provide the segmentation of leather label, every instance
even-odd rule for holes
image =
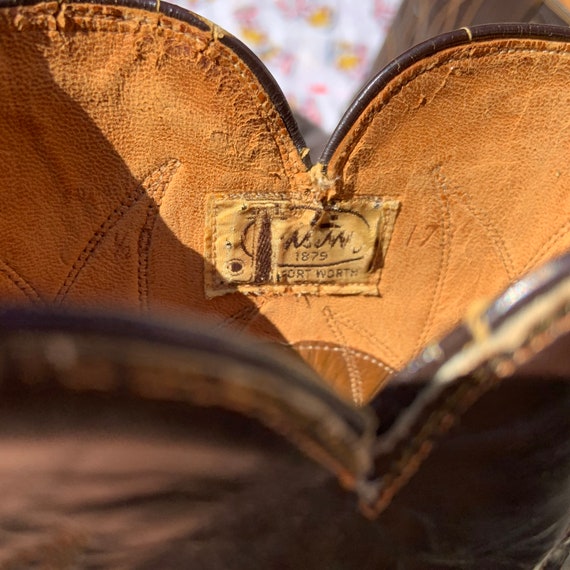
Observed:
[[[210,200],[207,223],[205,285],[207,295],[211,297],[237,291],[254,294],[276,293],[323,294],[359,294],[378,295],[381,270],[397,215],[400,202],[372,197],[361,197],[324,206],[289,197],[268,198],[242,197],[231,198],[215,195]]]

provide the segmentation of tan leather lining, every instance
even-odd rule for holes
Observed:
[[[331,178],[342,177],[341,198],[372,191],[387,192],[403,204],[383,273],[383,295],[379,310],[393,333],[401,333],[401,326],[410,328],[404,340],[412,354],[459,319],[471,299],[491,296],[539,263],[568,247],[569,213],[568,170],[565,158],[569,144],[564,128],[567,107],[566,88],[568,79],[567,44],[556,42],[499,40],[449,49],[411,67],[384,89],[363,113],[334,154],[328,168]],[[414,335],[415,343],[407,344]]]
[[[334,153],[326,177],[307,171],[276,108],[253,73],[228,46],[222,45],[218,28],[206,32],[165,16],[131,8],[53,3],[0,11],[0,94],[6,110],[0,117],[0,150],[5,172],[1,220],[0,291],[3,298],[31,302],[117,307],[156,313],[201,313],[220,327],[249,332],[261,338],[304,348],[298,352],[344,395],[361,404],[385,381],[386,371],[400,368],[428,342],[455,324],[474,297],[491,296],[533,266],[568,247],[568,137],[563,127],[567,113],[567,44],[532,40],[498,40],[454,48],[427,58],[401,73],[369,106]],[[378,298],[325,296],[247,296],[237,293],[208,300],[204,294],[204,242],[207,199],[211,194],[300,197],[309,204],[330,195],[345,199],[373,196],[400,201],[401,207],[382,269]]]

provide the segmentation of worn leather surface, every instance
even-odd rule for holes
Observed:
[[[413,354],[452,323],[472,300],[491,296],[539,263],[564,250],[568,235],[569,194],[566,188],[564,160],[552,148],[564,149],[569,142],[559,139],[568,75],[559,64],[567,58],[566,44],[528,40],[523,42],[501,39],[454,47],[420,59],[382,86],[374,97],[368,97],[357,120],[331,154],[328,176],[340,178],[339,195],[377,192],[401,201],[402,205],[383,270],[380,299],[364,299],[360,302],[378,315],[378,327],[401,359]],[[391,363],[387,349],[377,348],[376,353]]]
[[[495,395],[483,402],[487,410],[495,409],[529,412],[526,399],[534,415],[533,422],[506,427],[511,419],[499,413],[491,419],[469,417],[430,460],[421,474],[377,521],[369,521],[358,512],[353,497],[338,487],[329,474],[301,456],[279,438],[251,421],[221,410],[181,408],[176,405],[123,402],[98,396],[74,397],[42,393],[25,399],[3,398],[0,479],[5,495],[1,505],[0,560],[4,568],[50,567],[59,570],[103,568],[136,569],[195,567],[206,570],[265,568],[411,569],[466,568],[531,569],[560,537],[568,503],[567,468],[562,469],[544,449],[544,439],[567,454],[568,429],[559,424],[568,405],[568,386],[554,383],[550,390],[557,406],[547,403],[544,390],[537,386]]]
[[[346,117],[316,170],[310,171],[280,94],[241,47],[209,23],[131,7],[53,3],[0,10],[0,153],[4,171],[0,215],[0,299],[38,306],[39,313],[5,311],[0,314],[0,485],[0,564],[7,568],[382,568],[399,570],[560,567],[569,520],[569,289],[567,256],[521,282],[521,275],[568,248],[567,114],[568,46],[564,31],[525,30],[505,30],[496,37],[465,32],[410,57],[373,82]],[[212,193],[304,196],[308,203],[370,195],[400,200],[401,206],[382,270],[378,296],[226,295],[208,300],[204,294],[206,201]],[[195,331],[134,319],[139,313],[200,323]],[[59,311],[70,308],[125,311],[130,318],[71,315]],[[514,285],[488,307],[472,302],[499,294],[510,282]],[[346,399],[362,404],[384,383],[368,409],[357,411]],[[281,356],[270,355],[265,342],[287,346]],[[335,390],[330,390],[297,356],[301,355]],[[249,332],[245,346],[224,337]],[[511,345],[499,344],[506,327],[513,333]],[[461,320],[462,324],[440,342],[433,340]],[[219,333],[204,333],[207,320]]]
[[[357,512],[353,498],[335,485],[328,473],[314,465],[274,435],[252,421],[223,410],[182,407],[161,403],[122,402],[98,396],[69,398],[42,392],[35,397],[3,399],[3,411],[0,478],[5,494],[0,510],[0,566],[11,569],[47,568],[60,570],[106,568],[110,569],[197,568],[206,570],[243,569],[259,566],[267,568],[332,567],[357,561],[367,564],[368,552],[355,553],[350,547],[360,540],[363,532],[374,538],[378,531]],[[316,550],[312,525],[319,521],[321,544]],[[326,514],[343,517],[332,526]],[[325,504],[327,499],[334,501],[334,506]]]
[[[370,470],[375,429],[372,414],[346,405],[304,365],[267,347],[260,348],[208,330],[202,323],[182,327],[112,315],[10,309],[0,311],[0,385],[2,417],[0,424],[0,481],[5,494],[0,509],[0,568],[49,568],[55,570],[102,568],[246,568],[259,565],[270,568],[316,567],[368,559],[364,548],[356,557],[346,546],[364,532],[376,537],[377,531],[359,514],[354,499],[332,478],[331,471],[347,490],[366,478]],[[313,501],[315,493],[343,518],[344,545],[337,542],[339,529],[335,524],[324,533],[322,549],[298,548],[303,540],[310,547],[310,522],[326,516]],[[305,456],[329,467],[327,471]]]
[[[309,173],[284,104],[260,71],[220,29],[190,17],[187,22],[159,13],[128,7],[54,2],[2,9],[0,13],[0,96],[2,100],[0,151],[5,172],[0,223],[1,298],[38,304],[119,308],[154,314],[204,314],[218,326],[291,346],[343,395],[361,405],[430,340],[452,326],[475,297],[495,295],[507,284],[568,246],[567,94],[568,42],[517,38],[479,41],[436,52],[409,64],[360,110],[349,115],[349,133],[329,151],[328,177],[320,167]],[[208,300],[204,294],[204,242],[207,198],[213,191],[235,196],[301,195],[307,201],[367,195],[401,200],[401,208],[384,262],[377,296],[231,294]]]

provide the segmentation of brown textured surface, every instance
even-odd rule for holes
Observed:
[[[124,7],[49,3],[1,10],[0,17],[0,95],[5,109],[0,116],[3,206],[0,216],[0,296],[5,299],[52,304],[121,307],[158,314],[205,315],[221,328],[251,332],[261,338],[304,347],[301,354],[344,395],[366,403],[388,369],[399,369],[426,343],[452,326],[475,297],[492,295],[537,264],[568,247],[569,176],[566,158],[570,142],[565,123],[568,107],[567,84],[570,74],[567,43],[530,40],[498,40],[462,46],[428,57],[400,74],[374,99],[337,150],[329,166],[329,180],[306,169],[275,107],[254,74],[220,39],[220,30],[204,31],[160,14]],[[393,197],[402,203],[383,268],[379,297],[316,295],[248,296],[236,293],[210,300],[204,296],[204,241],[207,199],[212,192],[305,196],[309,204],[316,194]]]

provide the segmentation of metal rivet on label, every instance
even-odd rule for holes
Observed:
[[[233,259],[228,262],[227,267],[228,271],[234,275],[238,275],[242,273],[244,269],[244,264],[242,260],[240,259]]]

